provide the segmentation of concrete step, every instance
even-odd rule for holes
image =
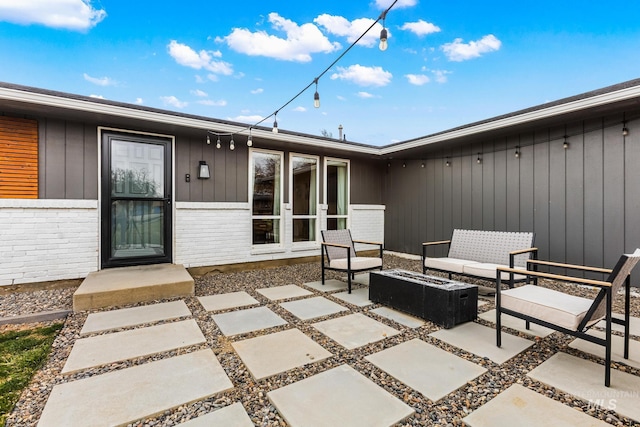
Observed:
[[[194,294],[194,280],[182,265],[166,264],[155,264],[157,265],[138,266],[107,269],[96,272],[90,273],[73,295],[73,307],[75,312],[100,308],[119,306],[167,298],[189,296]]]

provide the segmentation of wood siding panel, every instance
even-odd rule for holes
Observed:
[[[4,116],[0,116],[0,198],[29,198],[34,199],[38,197],[39,185],[38,172],[39,159],[38,144],[38,123],[34,120]]]
[[[566,160],[566,225],[565,229],[566,237],[566,263],[581,265],[584,264],[584,173],[584,145],[583,124],[579,124],[572,127],[567,127],[567,135],[575,135],[570,138],[570,148],[565,152]]]
[[[625,184],[624,177],[624,139],[618,126],[619,120],[613,119],[605,123],[603,136],[606,143],[603,160],[603,213],[604,217],[603,232],[603,246],[604,265],[614,266],[620,255],[625,252],[624,231],[625,220],[624,209],[624,188]]]
[[[549,190],[549,217],[551,220],[549,224],[549,258],[559,262],[566,262],[566,202],[566,177],[567,173],[566,168],[567,156],[569,148],[563,148],[565,129],[554,129],[550,135],[549,156],[549,180],[551,184]],[[567,273],[564,271],[558,271],[562,274]]]
[[[604,151],[602,121],[597,122],[585,122],[586,131],[584,139],[584,220],[584,245],[585,257],[584,261],[587,265],[602,266],[604,261],[603,252],[603,207],[603,192],[604,172],[603,167]]]

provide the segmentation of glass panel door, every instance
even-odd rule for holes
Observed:
[[[103,182],[102,261],[103,267],[171,262],[171,197],[168,190],[171,182],[170,173],[170,142],[165,139],[151,138],[105,133],[103,137]]]

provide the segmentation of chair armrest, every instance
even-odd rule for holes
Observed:
[[[350,249],[350,247],[349,245],[337,244],[338,243],[321,242],[321,245],[324,246],[329,246],[341,248]]]
[[[517,250],[509,252],[509,266],[510,268],[514,268],[514,266],[515,256],[528,253],[532,253],[535,260],[537,258],[538,250],[538,248],[534,247],[529,247],[531,248],[520,249],[522,250]]]
[[[609,274],[613,271],[611,269],[578,265],[561,263],[539,260],[528,260],[527,262],[530,264],[534,264],[548,266],[579,270],[586,271],[601,273]]]
[[[425,242],[421,244],[424,246],[438,245],[445,244],[450,244],[451,242],[451,240],[445,240],[441,241],[439,241]]]
[[[602,288],[611,287],[612,283],[610,282],[581,278],[570,276],[560,275],[548,273],[504,267],[496,267],[497,274],[497,278],[500,278],[500,272],[510,273],[545,278],[567,282],[587,285],[600,287]]]
[[[371,245],[375,245],[380,246],[384,244],[380,242],[374,242],[358,240],[353,240],[354,243],[366,244]]]

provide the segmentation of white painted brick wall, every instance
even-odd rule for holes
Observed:
[[[385,205],[351,205],[349,213],[350,217],[350,227],[353,239],[384,243],[384,219]],[[370,245],[357,245],[356,250],[376,249]]]
[[[57,280],[81,278],[98,269],[99,237],[98,202],[94,200],[44,200],[0,199],[0,285],[5,285]]]

